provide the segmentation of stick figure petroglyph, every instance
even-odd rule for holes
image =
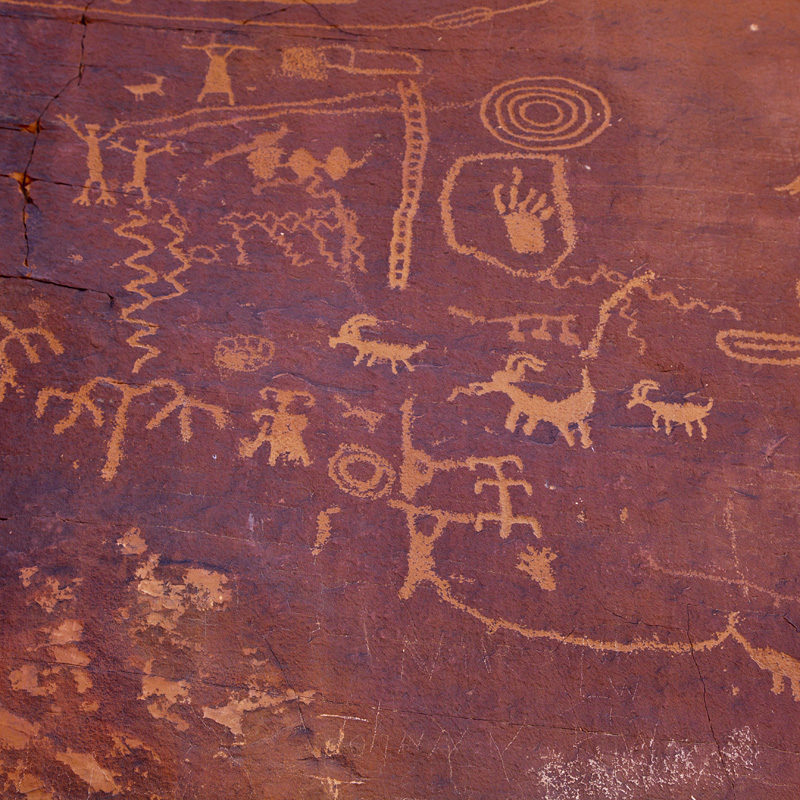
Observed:
[[[209,63],[203,86],[197,99],[198,103],[202,102],[206,96],[214,94],[223,94],[227,96],[229,105],[234,105],[235,101],[230,77],[227,65],[227,60],[232,53],[238,50],[248,50],[253,51],[258,48],[241,45],[226,45],[212,43],[203,46],[183,45],[184,49],[199,50],[205,52],[209,59]]]
[[[155,147],[149,150],[150,141],[146,139],[136,139],[136,148],[130,148],[122,144],[120,140],[111,141],[110,147],[133,155],[133,174],[131,180],[125,183],[123,187],[125,191],[138,191],[141,196],[141,203],[146,207],[151,206],[151,197],[148,190],[146,181],[147,173],[147,163],[150,157],[163,153],[176,154],[173,144],[169,141],[162,147]]]
[[[86,162],[90,180],[84,185],[82,192],[73,202],[86,206],[91,205],[90,194],[91,189],[95,184],[100,188],[100,198],[96,201],[105,205],[116,205],[116,199],[109,193],[107,184],[103,176],[103,164],[100,144],[110,138],[114,133],[116,126],[103,135],[98,137],[100,126],[96,124],[85,124],[85,132],[81,131],[78,125],[77,118],[73,115],[60,115],[59,118],[87,145],[87,153]]]

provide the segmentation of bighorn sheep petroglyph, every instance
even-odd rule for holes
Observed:
[[[654,415],[652,422],[653,429],[657,431],[659,427],[659,421],[663,420],[666,434],[670,435],[674,425],[683,425],[688,435],[692,436],[692,423],[696,423],[704,440],[707,435],[707,430],[704,420],[713,406],[713,398],[704,405],[691,402],[676,403],[650,400],[648,396],[650,392],[660,389],[660,383],[650,379],[644,379],[635,384],[631,391],[631,398],[627,405],[628,410],[638,405],[643,405],[651,409]]]
[[[413,365],[409,362],[413,356],[428,347],[425,341],[415,346],[378,340],[364,339],[362,335],[362,328],[377,328],[380,324],[379,320],[374,316],[366,314],[358,314],[351,317],[342,324],[337,336],[329,338],[329,344],[332,349],[341,344],[352,346],[357,352],[353,365],[357,365],[366,357],[368,366],[372,366],[377,363],[390,363],[393,374],[397,374],[397,365],[402,362],[409,371],[413,372]]]
[[[511,401],[512,405],[505,422],[506,429],[514,432],[523,416],[528,419],[523,426],[523,432],[530,436],[540,422],[548,422],[554,425],[563,436],[570,448],[576,443],[574,428],[578,431],[582,448],[588,448],[592,444],[588,419],[593,409],[596,395],[590,380],[587,366],[582,367],[582,388],[564,398],[552,401],[538,395],[530,394],[517,385],[525,380],[527,368],[540,372],[545,368],[546,363],[528,353],[516,353],[509,355],[504,368],[493,373],[489,381],[471,383],[467,388],[461,387],[454,390],[449,397],[451,401],[459,394],[478,396],[494,392],[505,394]]]

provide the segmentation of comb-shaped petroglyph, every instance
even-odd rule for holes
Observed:
[[[39,364],[41,357],[37,348],[36,337],[41,339],[54,355],[63,355],[64,349],[59,340],[46,328],[41,324],[22,328],[16,325],[8,316],[0,314],[0,330],[6,333],[0,341],[0,403],[4,400],[8,389],[12,388],[20,391],[18,380],[18,371],[13,362],[9,348],[13,345],[17,345],[30,364]]]
[[[332,208],[309,208],[302,212],[288,211],[279,215],[269,211],[263,214],[234,212],[221,220],[222,224],[231,226],[238,255],[237,260],[238,265],[249,265],[248,240],[261,231],[267,234],[270,240],[294,267],[303,267],[311,263],[310,253],[315,253],[349,285],[353,285],[353,271],[365,272],[364,256],[361,250],[362,238],[358,232],[356,218],[343,205]]]
[[[493,373],[489,381],[472,383],[465,387],[458,387],[451,394],[448,400],[453,401],[458,395],[481,396],[491,393],[505,394],[512,404],[505,422],[505,428],[513,433],[524,417],[523,432],[529,436],[541,422],[548,422],[556,427],[571,448],[576,442],[574,427],[580,436],[581,447],[588,448],[592,445],[589,417],[593,411],[596,395],[589,376],[588,367],[584,365],[581,371],[582,380],[581,387],[575,392],[559,400],[550,400],[526,391],[518,385],[526,380],[528,368],[541,373],[546,366],[545,362],[528,353],[513,353],[507,357],[505,366]]]
[[[74,426],[84,412],[88,414],[96,428],[103,427],[107,414],[101,406],[103,390],[108,390],[121,396],[113,416],[110,435],[106,447],[106,458],[100,474],[108,482],[115,477],[124,455],[124,447],[128,432],[130,407],[135,400],[163,392],[173,395],[145,425],[146,430],[156,429],[171,415],[177,411],[181,437],[184,442],[190,441],[193,434],[191,421],[192,411],[202,411],[210,415],[218,428],[224,428],[228,421],[227,412],[220,406],[204,402],[188,394],[178,382],[170,379],[155,379],[143,385],[132,385],[111,377],[98,376],[88,381],[73,392],[50,387],[43,388],[37,396],[36,415],[41,419],[52,399],[68,400],[70,409],[66,416],[54,425],[53,431],[57,435]]]
[[[521,314],[489,318],[455,306],[450,306],[448,311],[451,316],[468,320],[472,325],[485,324],[500,324],[509,326],[507,337],[509,341],[517,343],[524,343],[526,335],[535,340],[544,341],[557,341],[566,346],[575,347],[580,347],[580,340],[574,329],[577,318],[574,314],[559,315],[545,314]]]
[[[397,366],[402,363],[410,373],[415,368],[409,359],[426,349],[428,343],[424,341],[415,346],[375,339],[365,338],[363,331],[380,327],[381,322],[371,314],[357,314],[352,316],[342,324],[337,335],[329,338],[329,345],[332,349],[342,345],[353,347],[356,351],[356,357],[352,364],[357,365],[366,359],[366,366],[370,367],[380,363],[390,364],[393,374],[397,374]]]
[[[261,423],[259,431],[253,439],[241,438],[239,446],[239,455],[245,458],[252,458],[261,446],[265,444],[269,447],[268,464],[274,467],[281,461],[290,464],[300,464],[306,467],[312,463],[303,438],[303,433],[308,425],[308,417],[302,412],[315,406],[315,398],[308,392],[276,388],[268,386],[260,390],[261,398],[274,401],[274,407],[257,409],[251,414],[254,420]]]
[[[653,413],[652,425],[654,430],[658,431],[660,422],[664,423],[665,434],[670,435],[674,426],[683,426],[687,433],[691,438],[693,430],[692,425],[696,425],[704,440],[707,436],[707,428],[704,421],[713,406],[713,399],[709,399],[706,404],[695,403],[687,400],[681,403],[652,400],[649,396],[650,392],[658,392],[661,384],[651,379],[644,379],[636,383],[631,390],[631,397],[626,408],[631,409],[639,405],[649,408]]]

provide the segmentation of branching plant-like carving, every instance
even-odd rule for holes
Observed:
[[[18,328],[13,321],[4,315],[0,315],[0,328],[6,332],[5,337],[0,340],[0,403],[4,399],[8,388],[18,388],[17,377],[17,371],[9,356],[8,349],[12,343],[17,343],[23,351],[29,362],[33,364],[39,363],[40,357],[35,344],[32,340],[35,335],[42,338],[56,356],[64,352],[63,347],[53,334],[41,325],[25,328]]]
[[[524,199],[520,199],[520,186],[523,177],[522,172],[518,167],[513,167],[511,183],[508,188],[508,197],[507,202],[503,200],[503,184],[495,185],[493,191],[495,207],[505,223],[510,244],[516,253],[542,253],[546,245],[545,231],[543,223],[553,215],[555,209],[549,202],[547,193],[531,188]]]
[[[593,409],[596,395],[590,380],[587,366],[582,367],[582,387],[576,392],[562,399],[554,401],[524,391],[518,384],[525,380],[528,367],[540,373],[547,364],[529,353],[514,353],[508,357],[504,368],[493,373],[489,381],[472,383],[467,387],[458,387],[449,395],[450,402],[459,395],[478,396],[495,392],[505,394],[511,401],[512,405],[505,422],[506,429],[514,433],[522,417],[527,418],[522,431],[527,435],[531,435],[540,422],[548,422],[554,425],[564,437],[570,447],[576,443],[574,428],[578,430],[582,447],[586,448],[592,445],[588,419]]]
[[[415,346],[398,343],[385,342],[380,340],[364,339],[362,333],[363,328],[376,328],[381,324],[376,317],[366,314],[360,314],[350,317],[341,327],[337,336],[329,338],[329,344],[332,349],[340,345],[347,345],[356,349],[357,354],[353,364],[358,365],[363,359],[367,359],[367,366],[372,366],[378,363],[390,363],[393,374],[397,374],[397,365],[402,362],[411,373],[414,368],[409,360],[416,354],[423,351],[427,346],[426,340]]]
[[[228,423],[227,413],[221,407],[201,401],[187,394],[184,388],[172,379],[157,379],[143,385],[131,385],[113,378],[99,376],[88,381],[73,393],[49,387],[41,390],[37,397],[36,414],[39,419],[43,416],[50,400],[54,398],[69,400],[70,409],[67,415],[54,425],[53,431],[57,436],[72,427],[84,411],[89,414],[95,427],[103,426],[105,419],[100,400],[92,394],[101,387],[108,387],[121,393],[121,399],[113,418],[111,435],[106,448],[106,460],[100,474],[107,481],[114,479],[123,457],[123,449],[127,433],[129,409],[134,400],[160,390],[171,392],[173,396],[146,424],[147,431],[157,428],[173,413],[177,411],[182,441],[187,442],[192,438],[191,415],[193,410],[202,410],[211,415],[217,427],[221,429]]]
[[[670,436],[674,425],[682,425],[690,437],[692,436],[692,423],[696,424],[704,440],[707,436],[707,429],[704,421],[713,406],[713,398],[704,405],[687,401],[682,403],[676,403],[650,400],[648,396],[651,391],[656,391],[660,389],[660,384],[653,380],[646,379],[640,381],[632,388],[630,400],[626,408],[631,409],[638,405],[646,406],[653,411],[652,425],[654,430],[658,431],[660,421],[664,421],[665,433]]]

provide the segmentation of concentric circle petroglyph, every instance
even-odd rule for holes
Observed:
[[[346,493],[365,499],[376,499],[388,493],[392,487],[396,476],[395,472],[387,460],[367,447],[343,443],[329,461],[329,477]]]
[[[610,123],[610,106],[605,97],[595,88],[567,78],[552,76],[522,77],[499,84],[486,95],[481,105],[481,118],[484,125],[494,136],[505,143],[526,149],[543,151],[569,149],[588,143],[598,136]]]

